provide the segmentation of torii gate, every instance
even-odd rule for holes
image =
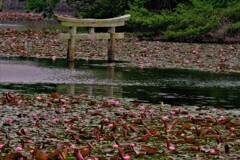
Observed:
[[[62,26],[70,27],[69,28],[69,33],[60,33],[58,36],[60,40],[68,40],[68,45],[67,62],[73,62],[76,48],[75,45],[76,40],[80,40],[99,39],[108,39],[108,50],[107,59],[109,63],[114,62],[114,55],[116,39],[123,39],[124,37],[124,33],[116,33],[115,28],[120,26],[124,26],[126,21],[130,19],[130,14],[122,16],[108,19],[81,19],[65,17],[59,15],[55,15]],[[95,28],[98,27],[107,27],[109,32],[105,33],[95,33]],[[90,28],[88,33],[77,33],[77,27],[86,27]]]

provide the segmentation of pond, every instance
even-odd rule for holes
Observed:
[[[107,96],[117,98],[132,98],[133,101],[137,101],[157,103],[163,102],[174,105],[188,105],[209,106],[229,108],[238,108],[240,104],[240,75],[236,73],[226,74],[228,73],[214,73],[189,70],[171,69],[153,69],[155,70],[145,69],[119,68],[108,65],[103,61],[90,61],[80,60],[75,63],[75,70],[71,71],[65,68],[66,64],[65,59],[57,59],[55,62],[50,59],[24,58],[12,58],[0,57],[0,92],[12,91],[13,92],[19,92],[31,94],[36,93],[50,93],[57,92],[70,95],[78,95],[82,93],[87,93],[96,96]]]

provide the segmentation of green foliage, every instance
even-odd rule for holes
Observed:
[[[127,9],[129,0],[114,0],[116,1],[108,0],[97,0],[89,9],[86,13],[82,12],[82,15],[85,17],[103,18],[110,18],[118,16],[124,14],[124,11]]]
[[[150,10],[162,10],[166,9],[168,10],[172,10],[177,7],[178,4],[183,3],[189,3],[189,0],[148,0],[146,4],[146,8]]]
[[[240,2],[239,0],[204,0],[202,1],[211,5],[215,8],[226,8],[229,4],[233,3]]]
[[[233,37],[237,35],[240,31],[240,22],[235,22],[237,23],[233,23],[229,25],[225,28],[225,33],[224,31],[225,35],[227,35],[229,37]]]
[[[163,39],[174,40],[182,39],[187,40],[199,40],[203,34],[204,35],[208,33],[208,32],[216,30],[220,25],[218,16],[219,12],[215,10],[211,4],[206,4],[203,2],[197,0],[193,0],[191,6],[182,4],[177,7],[175,11],[174,13],[173,11],[172,17],[175,18],[175,23],[172,24],[168,26],[166,31],[163,34]]]
[[[126,12],[124,11],[129,9],[129,5],[128,4],[134,0],[131,0],[89,0],[67,0],[67,3],[72,6],[76,8],[80,17],[89,18],[110,18],[115,17],[121,15],[125,13]]]
[[[75,8],[76,8],[76,9],[80,15],[81,14],[87,12],[88,12],[88,11],[96,1],[97,0],[66,0],[67,4]]]
[[[218,40],[222,38],[227,34],[233,34],[239,32],[240,10],[240,0],[113,0],[67,0],[68,3],[75,7],[78,11],[79,16],[83,17],[100,18],[109,18],[118,16],[127,13],[131,14],[131,19],[127,23],[127,27],[128,31],[136,32],[140,33],[144,36],[157,36],[164,40],[179,41],[177,40],[188,41],[200,41],[209,35]]]
[[[148,35],[152,32],[152,36],[159,36],[162,40],[173,41],[201,41],[205,37],[209,35],[213,35],[216,31],[216,39],[220,40],[219,39],[219,33],[224,34],[221,36],[223,39],[225,34],[231,34],[237,33],[240,29],[240,0],[233,1],[233,0],[218,1],[214,2],[209,0],[191,0],[190,3],[179,3],[177,7],[173,11],[167,10],[162,10],[159,14],[151,12],[151,11],[145,8],[140,7],[134,3],[130,7],[131,20],[128,24],[129,30],[134,32],[139,31],[144,35]]]
[[[236,3],[231,3],[224,9],[223,16],[227,18],[232,22],[235,22],[240,21],[240,2],[234,2]]]
[[[157,34],[158,33],[162,30],[164,30],[168,27],[167,26],[175,22],[175,18],[169,15],[167,11],[162,12],[162,15],[159,15],[155,13],[151,12],[150,12],[145,8],[138,8],[137,6],[131,5],[131,10],[127,13],[131,14],[131,20],[127,23],[130,30],[137,30],[135,29],[142,31],[142,32],[147,31],[147,32],[151,30],[153,34]],[[158,29],[162,28],[161,29],[161,30]]]
[[[56,5],[59,1],[60,0],[49,0],[51,1],[43,0],[28,0],[27,3],[26,7],[25,8],[26,11],[33,11],[38,13],[42,13],[41,12],[47,17],[51,17],[53,15],[53,11]]]

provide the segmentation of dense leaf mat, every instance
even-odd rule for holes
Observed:
[[[190,106],[181,107],[164,104],[142,104],[138,102],[132,102],[128,99],[113,99],[101,97],[91,97],[86,94],[82,94],[78,96],[71,97],[54,93],[50,95],[31,95],[7,93],[2,93],[0,101],[0,159],[38,159],[42,160],[53,159],[113,159],[189,159],[240,159],[240,114],[239,110],[226,110],[222,108],[218,108]]]

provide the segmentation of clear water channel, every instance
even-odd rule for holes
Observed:
[[[0,57],[0,92],[18,92],[32,94],[37,94],[58,92],[62,94],[73,95],[78,95],[82,93],[86,93],[97,96],[107,96],[117,98],[132,98],[133,100],[145,102],[158,103],[162,102],[174,105],[187,105],[208,106],[230,108],[240,108],[240,74],[234,73],[215,73],[199,71],[175,69],[157,69],[153,70],[149,69],[139,69],[119,68],[105,65],[105,62],[101,61],[79,61],[75,63],[75,70],[73,71],[66,69],[66,63],[65,59],[58,59],[54,62],[50,59],[22,58],[10,58]]]

